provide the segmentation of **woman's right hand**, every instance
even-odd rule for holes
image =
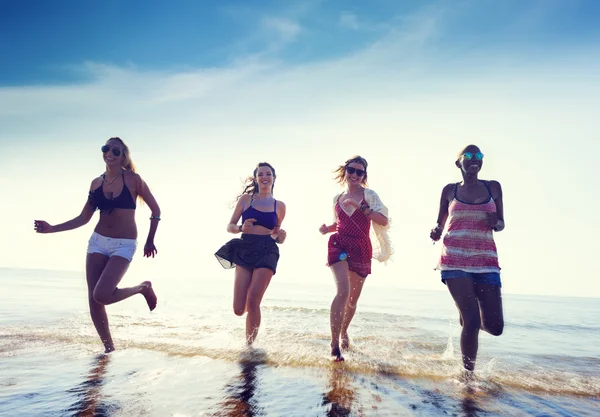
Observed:
[[[319,232],[324,235],[328,233],[328,226],[324,224],[322,224],[319,229]]]
[[[38,233],[50,233],[52,230],[53,226],[52,226],[45,221],[41,220],[34,220],[34,230]]]
[[[434,242],[439,240],[441,237],[443,230],[443,228],[438,225],[436,227],[432,229],[430,233],[430,237]]]
[[[247,234],[252,232],[253,225],[256,221],[256,219],[252,218],[250,218],[243,222],[242,227],[242,233],[246,233]]]

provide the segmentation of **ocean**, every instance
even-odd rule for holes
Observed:
[[[350,333],[352,347],[341,364],[329,359],[329,306],[335,291],[332,277],[321,283],[293,283],[276,274],[263,300],[262,326],[254,349],[244,346],[244,320],[231,312],[233,272],[225,272],[216,280],[175,277],[153,282],[160,301],[156,310],[150,313],[141,295],[107,307],[117,350],[106,356],[88,315],[84,273],[0,268],[0,416],[431,416],[600,416],[600,299],[504,294],[505,330],[502,336],[494,337],[482,332],[476,371],[477,383],[466,385],[459,380],[461,369],[458,314],[449,294],[443,291],[424,291],[384,288],[366,283]],[[123,286],[138,284],[126,276]]]

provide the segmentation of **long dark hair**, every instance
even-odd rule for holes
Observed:
[[[334,180],[340,184],[343,184],[345,181],[345,173],[347,166],[351,163],[357,163],[363,165],[365,172],[364,176],[362,177],[361,184],[367,187],[367,169],[368,163],[363,157],[356,155],[346,161],[344,165],[340,165],[334,172],[335,176],[334,175]]]
[[[259,162],[253,172],[253,175],[246,178],[244,182],[244,188],[241,194],[237,196],[238,201],[240,197],[246,194],[252,195],[253,194],[258,193],[258,183],[256,179],[257,172],[260,167],[268,167],[271,171],[273,175],[273,184],[271,190],[272,193],[275,184],[276,174],[275,170],[272,165],[266,162]]]

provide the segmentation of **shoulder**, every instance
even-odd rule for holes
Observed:
[[[280,207],[285,210],[286,206],[284,202],[280,200],[276,200],[277,208],[279,209]]]
[[[449,183],[443,187],[443,192],[454,191],[457,185],[457,183]]]
[[[373,189],[364,187],[366,188],[363,189],[364,191],[365,196],[369,196],[378,197],[378,195]]]
[[[141,176],[137,173],[130,170],[125,170],[123,174],[125,179],[135,181],[136,183],[140,183],[143,181],[142,180]]]
[[[244,194],[239,197],[238,204],[240,204],[244,206],[249,205],[250,201],[252,197],[251,194]]]
[[[103,178],[100,176],[93,179],[90,186],[90,191],[92,191],[98,189],[102,184]]]
[[[502,197],[501,196],[502,194],[502,190],[500,182],[496,180],[490,180],[485,182],[489,183],[488,184],[491,190],[493,195]]]
[[[455,190],[458,184],[456,183],[449,183],[443,187],[442,192],[443,195],[448,197],[449,196],[453,196]]]

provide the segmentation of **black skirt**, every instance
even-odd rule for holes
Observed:
[[[272,270],[275,275],[279,256],[279,249],[274,239],[269,235],[242,234],[241,238],[234,238],[221,247],[215,254],[216,257],[223,267],[227,269],[233,268],[238,265],[246,269],[251,270],[258,268],[267,268]]]

